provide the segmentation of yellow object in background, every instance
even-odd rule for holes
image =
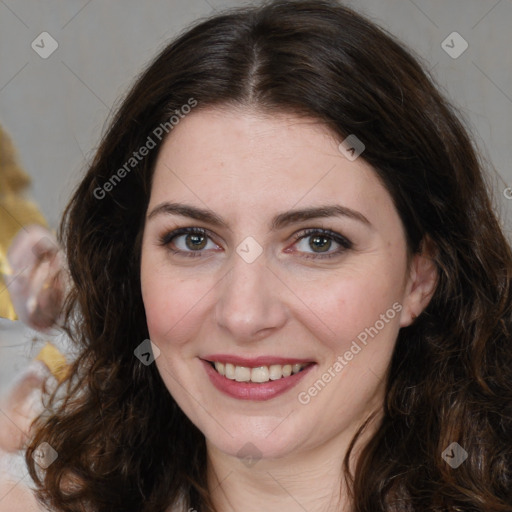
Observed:
[[[9,278],[13,278],[6,257],[9,246],[13,239],[20,229],[29,224],[38,224],[46,227],[47,223],[35,204],[23,198],[23,192],[30,183],[30,178],[19,166],[14,147],[8,135],[0,126],[0,317],[16,320],[17,316],[14,310],[8,291]]]
[[[66,378],[69,370],[69,366],[64,355],[53,345],[48,342],[41,350],[35,359],[44,363],[56,379],[60,382]]]

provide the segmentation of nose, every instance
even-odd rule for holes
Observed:
[[[280,329],[286,322],[288,312],[284,298],[287,289],[271,269],[266,265],[263,253],[255,262],[248,263],[234,253],[232,268],[218,284],[218,298],[215,309],[215,313],[217,325],[233,340],[239,343],[245,343],[263,338]]]

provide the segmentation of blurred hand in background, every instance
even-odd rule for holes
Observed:
[[[61,312],[68,280],[65,259],[53,234],[46,228],[39,225],[29,225],[20,230],[11,242],[7,254],[7,258],[11,274],[8,287],[12,303],[19,319],[34,329],[44,331],[48,330],[58,322]]]

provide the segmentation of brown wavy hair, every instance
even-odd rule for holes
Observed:
[[[463,123],[414,56],[384,30],[348,8],[331,1],[278,1],[221,14],[196,24],[170,43],[141,75],[119,107],[86,174],[69,202],[60,230],[74,286],[66,303],[67,328],[79,352],[67,384],[52,397],[47,413],[39,419],[26,459],[41,500],[60,511],[164,511],[182,496],[184,505],[202,512],[214,512],[207,486],[205,438],[176,405],[154,366],[146,367],[134,356],[134,348],[149,337],[141,295],[140,276],[141,240],[155,162],[161,142],[99,199],[98,192],[170,115],[194,98],[198,109],[217,105],[254,106],[266,112],[287,112],[319,120],[341,139],[353,133],[365,144],[364,159],[371,164],[391,195],[404,225],[410,254],[422,251],[429,240],[439,275],[436,291],[429,305],[411,326],[400,329],[389,370],[382,422],[362,452],[355,467],[349,467],[349,452],[343,462],[356,512],[512,511],[512,434],[511,251],[493,209],[479,157]],[[44,472],[33,462],[32,453],[41,442],[48,442],[58,453],[58,458]],[[454,441],[467,451],[468,459],[455,470],[440,455]]]

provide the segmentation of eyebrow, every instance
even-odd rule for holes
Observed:
[[[360,222],[371,228],[372,226],[368,219],[361,213],[352,209],[339,205],[334,204],[287,211],[279,214],[274,217],[271,223],[271,230],[277,230],[292,224],[316,218],[339,217],[346,217]],[[158,215],[164,214],[169,215],[179,215],[208,223],[216,227],[229,229],[229,225],[226,221],[211,210],[197,207],[180,203],[163,202],[155,207],[147,217],[148,221]]]

